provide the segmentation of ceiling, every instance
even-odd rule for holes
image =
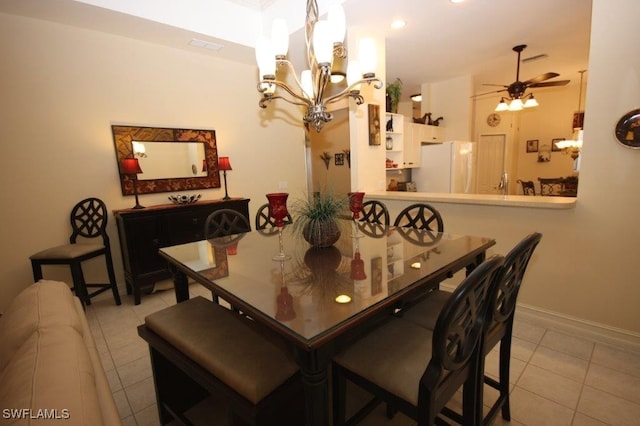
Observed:
[[[579,70],[587,69],[590,36],[591,0],[467,0],[460,4],[453,4],[446,0],[343,0],[348,26],[355,26],[364,31],[384,33],[386,41],[386,74],[388,82],[400,78],[403,82],[403,99],[419,91],[422,83],[439,81],[467,75],[473,75],[476,94],[501,89],[494,86],[482,86],[482,83],[509,84],[515,81],[517,55],[511,50],[515,45],[527,43],[528,47],[522,54],[523,59],[543,54],[548,56],[521,64],[519,80],[523,81],[546,72],[555,72],[561,75],[555,79],[568,79],[579,82]],[[17,14],[112,33],[249,63],[254,61],[253,48],[185,28],[181,28],[91,5],[89,0],[82,2],[67,0],[3,0],[0,4],[0,13]],[[245,7],[248,13],[265,12],[274,7],[304,7],[301,0],[213,0],[220,4],[227,2]],[[218,51],[192,47],[187,44],[192,37],[223,44],[224,48]],[[391,19],[402,18],[408,23],[402,30],[390,29]],[[303,30],[298,30],[293,37],[303,37]],[[324,0],[319,0],[321,12]]]

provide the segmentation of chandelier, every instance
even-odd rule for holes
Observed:
[[[262,96],[259,102],[260,108],[266,108],[268,103],[280,99],[292,104],[305,107],[303,122],[308,131],[311,124],[319,133],[325,124],[332,120],[333,116],[327,109],[328,105],[346,98],[353,98],[358,106],[365,102],[360,92],[362,83],[373,84],[376,89],[382,88],[382,81],[375,77],[376,59],[375,45],[372,39],[364,38],[359,42],[359,61],[352,60],[347,63],[347,87],[336,94],[330,94],[330,84],[332,84],[332,66],[334,58],[346,58],[347,54],[344,42],[346,27],[344,11],[341,5],[335,4],[330,6],[327,20],[318,20],[318,8],[316,0],[307,0],[305,35],[308,69],[304,70],[298,78],[292,63],[286,58],[289,45],[287,25],[283,19],[277,19],[273,21],[271,39],[261,36],[256,45],[256,57],[261,79],[257,87]],[[291,87],[277,77],[278,68],[287,67],[295,81],[295,86]]]

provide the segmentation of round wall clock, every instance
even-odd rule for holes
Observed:
[[[487,120],[487,124],[492,127],[495,127],[499,125],[501,120],[501,118],[499,114],[495,113],[492,113],[488,115]]]
[[[615,134],[618,141],[625,146],[631,148],[640,149],[640,109],[635,109],[622,116],[616,125],[615,130]]]

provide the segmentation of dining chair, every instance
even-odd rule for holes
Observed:
[[[445,230],[443,220],[439,212],[431,205],[424,203],[417,203],[408,206],[399,213],[394,222],[397,232],[405,239],[416,245],[425,246],[431,246],[438,242],[442,237],[441,233]]]
[[[110,246],[110,241],[106,231],[108,215],[105,203],[100,199],[92,197],[78,202],[73,208],[70,215],[70,220],[72,231],[68,244],[61,245],[43,250],[30,256],[34,280],[36,283],[43,278],[42,265],[66,265],[70,266],[73,283],[73,289],[83,304],[90,305],[93,297],[111,288],[116,305],[120,305],[121,301],[115,277]],[[86,283],[83,273],[82,264],[86,260],[104,255],[109,283]],[[101,242],[88,242],[99,238]],[[91,293],[88,288],[98,288]]]
[[[483,424],[491,424],[500,409],[505,420],[510,420],[509,388],[509,379],[512,335],[512,331],[518,293],[531,256],[542,238],[542,234],[536,232],[529,235],[519,242],[506,256],[501,275],[492,298],[489,310],[489,319],[484,334],[484,357],[500,342],[499,367],[499,380],[484,375],[484,383],[499,391],[499,396],[484,419]],[[402,318],[428,329],[435,329],[437,321],[437,316],[446,304],[451,295],[450,291],[434,290],[425,299],[401,313]]]
[[[433,425],[437,416],[443,411],[452,411],[444,407],[461,386],[463,397],[463,414],[457,420],[465,425],[477,425],[482,416],[482,409],[477,393],[479,388],[477,371],[480,367],[482,334],[488,315],[490,296],[504,261],[503,256],[495,255],[482,263],[468,275],[452,294],[438,316],[434,330],[428,329],[405,319],[392,316],[381,326],[372,330],[337,354],[333,360],[333,387],[334,425],[357,424],[380,403],[385,402],[394,410],[399,410],[418,422],[418,426]],[[372,394],[374,398],[345,423],[345,415],[347,379]]]
[[[251,231],[250,225],[248,219],[241,213],[235,210],[229,209],[220,209],[210,213],[205,222],[204,231],[205,238],[214,246],[219,246],[224,237],[230,237],[234,240],[227,240],[226,243],[230,244],[240,239],[244,233]],[[219,303],[219,295],[212,291],[212,298],[215,303]],[[239,310],[232,306],[230,308],[239,313]]]
[[[271,235],[278,235],[278,230],[274,218],[269,215],[269,204],[265,202],[258,210],[256,214],[255,221],[255,226],[256,230],[260,231],[264,234]],[[285,225],[292,224],[293,220],[290,214],[288,212],[287,216],[284,220]]]
[[[248,219],[241,213],[235,210],[229,209],[220,209],[211,213],[207,218],[205,222],[204,234],[206,239],[210,239],[228,236],[232,234],[238,234],[251,231],[250,225]]]

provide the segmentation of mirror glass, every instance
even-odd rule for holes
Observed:
[[[181,178],[198,177],[202,177],[207,175],[207,167],[203,167],[205,156],[205,144],[201,142],[188,142],[184,143],[162,142],[155,142],[133,141],[132,144],[134,153],[139,159],[140,168],[144,171],[138,177],[139,181],[147,180]]]
[[[134,195],[133,179],[137,178],[137,189],[139,194],[169,192],[214,188],[220,188],[215,130],[141,127],[111,125],[120,177],[122,195]],[[137,175],[122,174],[122,162],[123,158],[137,158],[142,172]]]

